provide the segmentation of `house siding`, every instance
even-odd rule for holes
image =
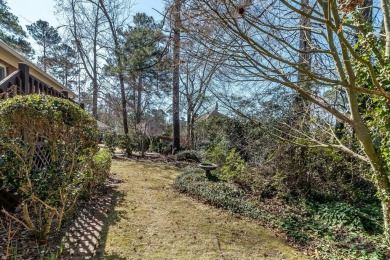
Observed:
[[[6,75],[9,75],[18,69],[14,67],[13,66],[2,59],[0,59],[0,65],[5,66],[6,68]]]
[[[40,69],[35,65],[24,58],[19,54],[13,51],[9,47],[2,43],[0,45],[0,63],[7,66],[7,75],[9,75],[17,70],[18,70],[18,63],[26,63],[29,67],[29,73],[36,78],[48,85],[52,87],[57,91],[61,92],[63,91],[67,91],[70,99],[76,97],[75,93],[74,93],[65,87],[60,83],[56,80]]]

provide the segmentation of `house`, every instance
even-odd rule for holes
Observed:
[[[218,111],[218,103],[216,103],[215,109],[210,112],[204,114],[199,117],[198,120],[202,121],[203,120],[208,120],[214,118],[222,117],[226,117],[226,116]]]
[[[215,109],[212,111],[207,113],[200,116],[198,120],[208,120],[213,118],[224,117],[226,116],[224,115],[217,110],[219,109]]]
[[[97,121],[97,125],[98,129],[102,132],[104,132],[108,131],[112,129],[111,127],[98,120],[95,121]]]
[[[229,118],[225,115],[219,112],[218,107],[218,103],[216,103],[215,108],[215,109],[209,112],[199,116],[200,117],[196,120],[197,124],[194,136],[194,147],[198,149],[203,149],[208,146],[207,145],[207,144],[210,140],[210,133],[217,133],[220,128],[219,122],[224,119],[228,119]],[[205,128],[206,125],[210,125],[207,128]],[[210,124],[211,122],[213,126],[211,126]],[[212,129],[209,128],[212,127]]]
[[[38,67],[23,56],[4,43],[0,41],[0,99],[5,99],[17,95],[40,94],[45,94],[63,98],[74,99],[77,95],[65,86],[64,86],[51,76]]]

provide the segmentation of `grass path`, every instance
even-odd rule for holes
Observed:
[[[117,188],[117,204],[109,216],[109,224],[102,239],[99,254],[101,258],[108,259],[305,259],[303,255],[296,251],[257,223],[236,217],[229,213],[201,203],[175,191],[171,185],[179,172],[176,168],[150,162],[114,161],[112,171],[121,181]]]

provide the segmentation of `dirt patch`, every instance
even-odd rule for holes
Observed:
[[[229,213],[201,203],[175,191],[171,186],[178,173],[177,168],[163,164],[148,162],[122,160],[113,162],[112,172],[117,174],[123,182],[116,189],[124,196],[109,215],[107,228],[103,231],[103,235],[97,257],[107,259],[304,259],[303,255],[287,245],[279,238],[255,222],[240,218]]]

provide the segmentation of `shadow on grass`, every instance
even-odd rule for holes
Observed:
[[[123,194],[117,190],[117,187],[121,181],[112,177],[108,179],[106,189],[96,194],[88,201],[86,206],[81,211],[77,213],[76,218],[63,238],[64,252],[62,256],[66,258],[67,256],[71,258],[84,259],[93,257],[97,253],[101,238],[104,234],[104,233],[108,219],[107,213],[112,211],[116,204],[123,198]]]
[[[115,210],[116,206],[122,203],[125,195],[124,193],[116,189],[117,185],[110,186],[113,196],[111,206],[106,210],[107,215],[101,232],[99,246],[96,251],[96,256],[92,259],[117,259],[121,260],[126,258],[120,256],[115,254],[105,254],[105,246],[109,229],[110,226],[114,225],[122,219],[125,218],[125,211],[119,210]]]

